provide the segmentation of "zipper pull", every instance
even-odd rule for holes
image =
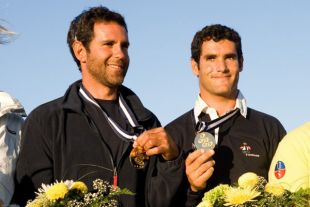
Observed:
[[[117,172],[116,168],[114,168],[113,182],[114,189],[115,188],[116,188],[118,183],[118,179]]]

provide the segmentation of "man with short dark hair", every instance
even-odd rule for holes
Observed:
[[[129,45],[127,27],[124,19],[121,15],[106,8],[101,6],[91,8],[78,16],[71,22],[67,40],[71,52],[81,72],[82,80],[76,82],[71,85],[63,97],[42,105],[34,110],[26,121],[23,133],[23,139],[21,153],[17,165],[17,184],[16,200],[23,206],[27,200],[34,198],[34,192],[44,183],[48,184],[56,181],[69,179],[84,181],[92,191],[92,181],[98,178],[109,181],[121,188],[127,188],[136,194],[132,196],[120,196],[120,206],[169,206],[181,179],[182,167],[182,158],[176,145],[163,129],[155,115],[144,107],[138,97],[128,88],[122,85],[129,65],[128,49]],[[143,159],[135,157],[139,153],[143,154]]]
[[[186,171],[187,179],[185,176],[183,190],[179,207],[186,203],[189,206],[195,206],[200,201],[204,192],[221,183],[231,184],[236,182],[239,176],[248,171],[254,172],[261,176],[267,178],[268,174],[268,170],[279,141],[285,134],[285,130],[279,121],[275,118],[271,116],[257,111],[248,107],[242,94],[238,87],[239,74],[243,68],[243,57],[241,43],[241,39],[238,33],[232,29],[222,25],[217,24],[204,27],[203,29],[195,34],[191,47],[192,54],[191,61],[192,70],[199,80],[199,86],[200,92],[196,100],[194,108],[170,123],[165,127],[168,133],[184,151],[188,156],[186,160]],[[193,151],[193,146],[198,150]]]

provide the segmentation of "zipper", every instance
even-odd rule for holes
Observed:
[[[114,187],[118,186],[118,170],[120,166],[123,162],[126,157],[125,155],[126,153],[130,148],[130,144],[128,145],[127,145],[125,150],[123,152],[119,161],[115,166],[115,162],[114,164],[113,159],[111,155],[111,153],[109,153],[110,157],[113,167],[113,183]],[[128,143],[133,143],[131,142],[125,142]]]
[[[100,132],[96,126],[94,122],[91,118],[89,114],[87,108],[84,113],[85,113],[85,117],[88,123],[89,123],[89,127],[94,130],[95,134],[95,136],[99,136],[103,143],[106,149],[105,151],[107,151],[110,159],[110,164],[111,162],[112,169],[110,169],[113,173],[113,186],[116,187],[118,183],[118,178],[117,167],[114,162],[113,160],[112,153],[110,151],[108,146],[103,137],[102,137]]]
[[[96,135],[100,137],[103,142],[104,146],[105,146],[109,156],[111,165],[112,165],[112,169],[110,169],[113,173],[113,185],[114,187],[118,186],[119,182],[118,177],[118,171],[120,166],[123,162],[126,157],[124,156],[126,153],[130,148],[130,143],[133,143],[133,140],[125,139],[127,140],[122,139],[127,145],[125,150],[124,150],[118,163],[114,163],[114,162],[111,151],[110,150],[107,143],[104,138],[101,134],[99,130],[89,114],[87,107],[86,106],[85,111],[86,118],[90,126],[90,128],[94,129]],[[119,137],[117,133],[113,130],[115,133],[116,136]],[[134,128],[138,128],[136,130],[141,128],[136,127]],[[109,124],[111,123],[109,122],[108,122]],[[113,127],[111,128],[113,129]]]
[[[109,150],[110,160],[112,164],[113,170],[113,184],[114,188],[116,188],[118,184],[118,179],[117,166],[115,166],[112,156],[110,152]]]

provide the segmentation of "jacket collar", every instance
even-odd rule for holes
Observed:
[[[5,93],[7,92],[0,91],[0,117],[4,115],[5,114],[10,113],[14,113],[21,116],[25,117],[26,115],[26,113],[23,107],[19,101],[15,98],[10,95],[11,94]]]
[[[119,91],[122,95],[124,99],[135,115],[138,122],[139,121],[145,121],[149,119],[153,116],[152,112],[145,108],[140,100],[136,94],[130,89],[122,85],[119,90]],[[82,82],[80,79],[69,86],[68,90],[67,90],[62,99],[62,105],[64,109],[71,110],[76,112],[81,113],[83,112],[84,104],[80,96],[79,97],[79,92],[80,86]]]

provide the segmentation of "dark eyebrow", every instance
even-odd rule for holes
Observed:
[[[114,44],[117,42],[113,40],[104,40],[100,43],[105,44]],[[130,44],[128,41],[125,41],[121,43],[121,46],[124,47],[128,48]]]
[[[212,59],[216,58],[216,55],[214,54],[207,54],[206,56],[205,54],[205,59]]]
[[[113,43],[114,45],[115,41],[113,40],[104,40],[100,43],[104,44],[109,43]]]
[[[228,53],[230,54],[226,54],[225,57],[226,58],[237,58],[237,54],[235,53]]]

